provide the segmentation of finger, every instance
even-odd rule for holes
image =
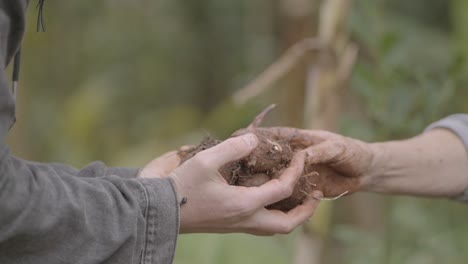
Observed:
[[[174,150],[172,151],[170,151],[163,154],[155,160],[158,160],[171,159],[176,160],[181,158],[178,158],[178,155],[176,155],[178,151]]]
[[[288,234],[311,217],[312,217],[320,201],[317,199],[322,195],[317,193],[317,198],[311,197],[307,198],[303,203],[303,204],[296,207],[287,213],[276,210],[270,210],[264,209],[260,210],[249,219],[250,223],[247,223],[251,232],[254,232],[268,234]]]
[[[179,155],[177,155],[177,151],[171,151],[164,154],[150,162],[148,165],[146,165],[144,170],[152,173],[144,173],[140,176],[143,177],[164,177],[170,174],[174,169],[178,167],[181,161],[181,159]]]
[[[345,146],[338,141],[329,140],[324,142],[317,145],[312,146],[308,147],[305,151],[307,152],[307,156],[306,160],[308,164],[331,163],[338,161],[343,154],[345,150]]]
[[[218,168],[227,163],[231,161],[238,160],[248,155],[257,147],[258,143],[258,139],[253,133],[249,133],[241,136],[228,139],[217,145],[201,152],[196,155],[199,159],[209,161],[210,165]]]
[[[169,174],[180,165],[181,161],[181,157],[177,154],[177,151],[172,151],[163,155],[162,157],[158,158],[158,162],[160,162],[161,166],[161,170],[164,174],[165,177]]]
[[[292,195],[295,186],[298,180],[302,175],[304,169],[305,157],[305,152],[300,150],[294,157],[289,166],[278,179],[271,180],[260,186],[255,188],[251,188],[247,189],[246,195],[246,199],[248,199],[254,203],[253,205],[257,208],[266,206],[274,203],[284,199]]]

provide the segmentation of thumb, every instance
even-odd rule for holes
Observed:
[[[199,158],[210,160],[210,163],[217,168],[222,166],[231,161],[238,160],[248,155],[257,147],[258,143],[258,139],[253,133],[248,133],[238,137],[230,138],[215,146],[199,153]]]
[[[305,151],[307,152],[307,156],[306,160],[308,164],[331,163],[338,161],[343,154],[345,150],[345,145],[338,141],[334,141],[328,140],[330,141],[325,141],[319,144],[308,147]]]

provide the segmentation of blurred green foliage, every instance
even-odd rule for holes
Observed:
[[[466,1],[363,1],[355,1],[354,10],[350,19],[350,26],[357,42],[362,44],[361,59],[354,72],[351,88],[358,101],[364,105],[359,114],[348,115],[342,119],[342,132],[348,135],[372,141],[406,138],[421,132],[428,124],[449,114],[459,112],[468,112],[467,65],[468,46],[459,43],[466,38],[468,26],[465,16],[468,6]],[[394,197],[387,200],[385,230],[381,232],[372,232],[347,226],[336,226],[333,232],[335,237],[346,245],[345,259],[350,263],[466,263],[468,256],[464,250],[468,243],[468,230],[464,222],[468,216],[465,205],[448,201],[403,197]]]
[[[34,33],[36,12],[30,9],[29,30],[24,41],[22,78],[18,102],[19,119],[10,139],[15,153],[22,157],[40,161],[58,161],[80,166],[99,158],[111,165],[141,166],[157,155],[181,145],[195,143],[207,133],[225,137],[238,128],[246,125],[259,109],[270,103],[269,98],[259,99],[241,107],[233,105],[228,98],[233,92],[244,85],[281,54],[277,31],[281,28],[281,1],[249,0],[184,1],[180,0],[141,1],[106,0],[100,1],[83,0],[79,1],[47,1],[45,8],[47,33]],[[418,134],[431,122],[455,112],[468,112],[468,62],[468,2],[463,0],[444,1],[440,0],[355,0],[349,23],[352,38],[360,45],[360,56],[351,83],[352,97],[360,106],[357,112],[345,115],[341,121],[343,134],[371,141],[403,138]],[[345,246],[344,253],[349,263],[466,263],[468,242],[467,211],[464,205],[448,201],[399,197],[390,199],[386,209],[388,222],[384,231],[364,230],[344,225],[334,226],[332,236]],[[294,253],[294,234],[282,237],[264,238],[242,235],[193,235],[180,237],[176,263],[290,263]]]

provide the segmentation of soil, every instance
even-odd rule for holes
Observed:
[[[265,116],[272,110],[274,106],[270,106],[257,116],[253,122],[247,128],[239,130],[232,135],[237,136],[247,133],[253,133],[258,137],[259,141],[258,147],[246,158],[225,165],[219,169],[220,173],[228,183],[232,185],[252,187],[261,185],[272,179],[279,178],[283,172],[289,165],[295,153],[304,147],[293,143],[290,138],[279,137],[277,134],[267,128],[258,128]],[[307,165],[303,175],[299,180],[296,185],[292,195],[285,199],[265,207],[268,209],[274,209],[286,212],[301,204],[317,186],[310,179],[310,177],[315,177],[319,174]],[[182,159],[181,163],[191,158],[199,152],[212,147],[223,141],[210,138],[206,138],[197,146],[183,151],[179,151],[179,155]]]

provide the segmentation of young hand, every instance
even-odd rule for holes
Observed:
[[[314,193],[315,200],[312,196],[301,205],[286,213],[275,210],[268,210],[264,207],[290,196],[297,181],[303,172],[305,157],[305,152],[299,152],[280,178],[272,180],[258,187],[245,187],[229,185],[220,174],[218,170],[221,166],[231,161],[238,160],[248,155],[258,145],[258,140],[254,134],[245,134],[245,135],[229,139],[215,146],[199,153],[176,169],[171,173],[170,177],[175,183],[180,201],[183,197],[187,197],[187,203],[181,206],[180,233],[207,232],[221,233],[236,232],[241,232],[259,235],[272,235],[278,233],[289,233],[296,227],[312,216],[318,202],[317,198],[322,197],[320,192]]]

